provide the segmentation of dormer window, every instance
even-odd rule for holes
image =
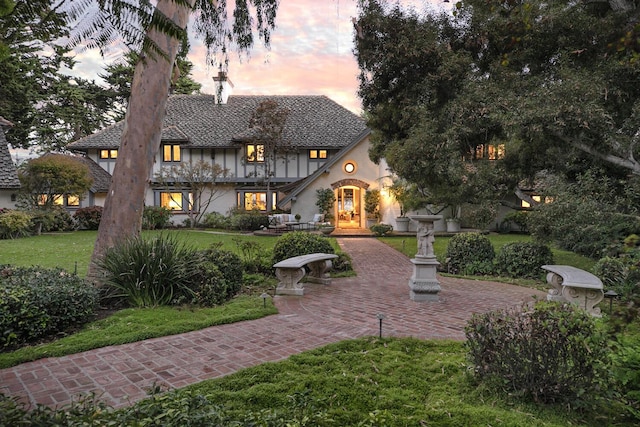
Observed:
[[[323,150],[313,149],[309,151],[309,159],[312,160],[323,160],[327,159],[327,150],[321,149]]]
[[[99,156],[101,160],[113,160],[117,159],[118,154],[118,150],[116,149],[103,149],[99,151]]]
[[[246,147],[246,158],[247,162],[264,162],[264,144],[248,144]]]
[[[163,162],[181,162],[181,150],[180,145],[176,144],[165,144],[162,146],[163,152]]]

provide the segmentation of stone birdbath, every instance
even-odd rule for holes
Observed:
[[[409,280],[410,294],[410,299],[414,301],[439,301],[440,284],[436,276],[437,268],[440,264],[436,259],[433,248],[433,243],[435,239],[434,222],[438,220],[442,219],[442,215],[413,215],[409,217],[418,223],[417,232],[417,252],[415,256],[411,261],[414,265],[413,274]]]

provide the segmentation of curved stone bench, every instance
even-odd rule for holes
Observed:
[[[279,262],[272,266],[276,269],[275,274],[279,281],[276,290],[276,295],[304,295],[304,289],[300,281],[305,275],[306,271],[305,266],[309,267],[310,271],[307,277],[308,281],[327,285],[331,283],[331,279],[328,273],[332,266],[331,260],[339,257],[335,254],[315,253],[290,258]]]
[[[586,271],[571,266],[561,265],[543,265],[542,268],[548,271],[547,278],[547,282],[554,288],[548,291],[547,300],[573,303],[583,308],[592,315],[597,316],[601,316],[601,310],[595,306],[603,300],[604,296],[602,281],[596,276]]]

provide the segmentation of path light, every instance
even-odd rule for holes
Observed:
[[[612,305],[613,299],[617,298],[618,294],[616,292],[612,290],[608,290],[608,291],[604,293],[604,297],[608,299],[609,299],[610,305],[609,314],[613,313],[612,312]]]
[[[263,292],[260,296],[263,300],[263,308],[266,308],[266,302],[267,298],[270,298],[270,295],[265,292]]]
[[[382,338],[382,322],[385,317],[384,314],[378,312],[377,317],[379,320],[379,337]]]

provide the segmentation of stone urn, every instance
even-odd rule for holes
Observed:
[[[326,226],[321,226],[319,229],[322,234],[327,235],[331,234],[335,229],[335,226],[331,226],[325,225]]]
[[[396,226],[395,230],[399,232],[407,232],[409,228],[409,226],[410,218],[406,217],[397,217],[396,220]]]

